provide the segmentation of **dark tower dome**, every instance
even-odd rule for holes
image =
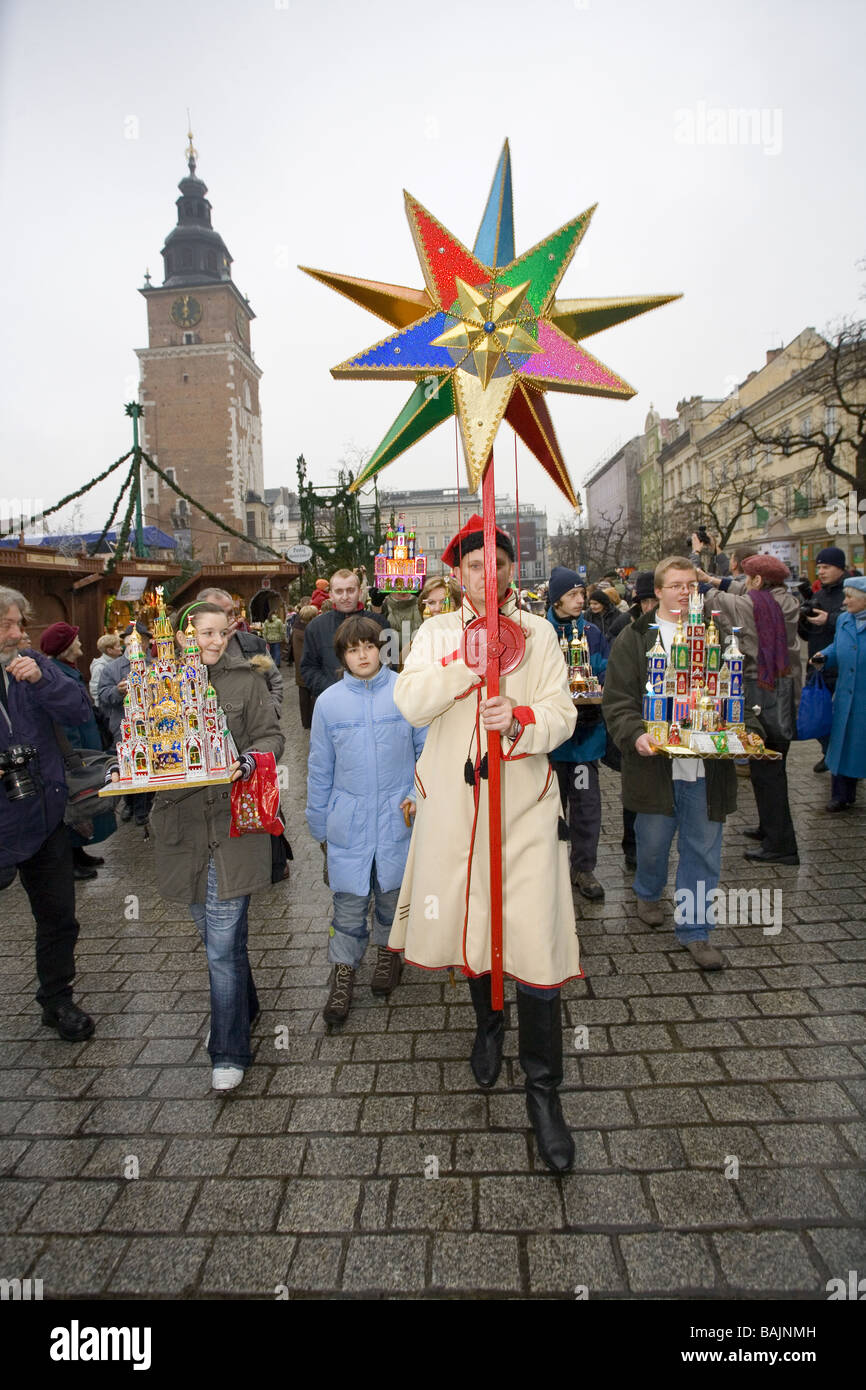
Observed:
[[[219,233],[211,225],[211,205],[206,196],[208,187],[196,174],[196,154],[190,133],[187,154],[189,174],[179,182],[180,196],[177,200],[177,224],[167,237],[162,252],[165,276],[163,283],[164,287],[186,287],[231,280],[231,256]]]

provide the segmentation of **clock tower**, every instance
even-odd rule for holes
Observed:
[[[264,512],[261,425],[258,384],[262,374],[251,355],[250,332],[253,311],[232,280],[230,252],[212,224],[206,184],[196,175],[196,154],[190,133],[187,153],[188,175],[180,181],[176,225],[168,234],[162,252],[165,276],[161,286],[151,285],[149,275],[140,291],[147,303],[149,347],[137,350],[140,367],[139,399],[143,409],[143,447],[176,483],[225,523],[246,534],[260,535]],[[228,535],[181,498],[151,470],[144,467],[142,483],[146,522],[176,536],[180,547],[204,564],[254,559],[261,553]]]

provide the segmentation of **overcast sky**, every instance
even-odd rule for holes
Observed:
[[[174,219],[190,106],[200,175],[208,185],[214,223],[234,256],[233,278],[256,312],[251,344],[261,369],[265,486],[296,485],[295,458],[303,451],[315,482],[328,483],[346,447],[375,448],[410,392],[407,383],[333,381],[329,368],[385,335],[381,321],[298,272],[298,263],[419,287],[424,284],[403,210],[404,186],[469,246],[474,239],[503,138],[511,138],[517,254],[595,202],[599,210],[558,292],[566,297],[683,291],[685,299],[586,341],[589,349],[638,389],[628,404],[552,392],[547,396],[572,478],[579,483],[604,453],[641,430],[650,402],[669,416],[682,396],[721,397],[764,360],[766,350],[863,308],[866,195],[862,156],[864,8],[857,0],[727,0],[523,0],[417,3],[412,0],[148,0],[6,1],[0,23],[0,127],[5,355],[1,448],[4,501],[21,493],[50,503],[104,468],[131,443],[123,405],[137,394],[137,348],[146,346],[146,303],[137,293],[146,267],[162,283],[161,247]],[[383,486],[455,486],[455,430],[451,420],[379,476]],[[546,506],[552,527],[568,505],[520,445],[520,499]],[[506,425],[497,438],[497,492],[514,491],[513,435]],[[116,490],[109,481],[84,511],[87,524],[100,525]],[[755,123],[726,116],[741,110],[758,112]]]

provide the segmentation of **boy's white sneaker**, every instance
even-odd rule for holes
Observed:
[[[212,1068],[212,1088],[217,1091],[227,1091],[235,1088],[240,1085],[244,1077],[244,1069],[230,1064],[221,1064]]]

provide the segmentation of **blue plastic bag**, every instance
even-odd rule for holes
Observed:
[[[797,740],[821,739],[830,736],[832,725],[832,695],[821,673],[816,672],[807,679],[802,691],[797,718]]]

